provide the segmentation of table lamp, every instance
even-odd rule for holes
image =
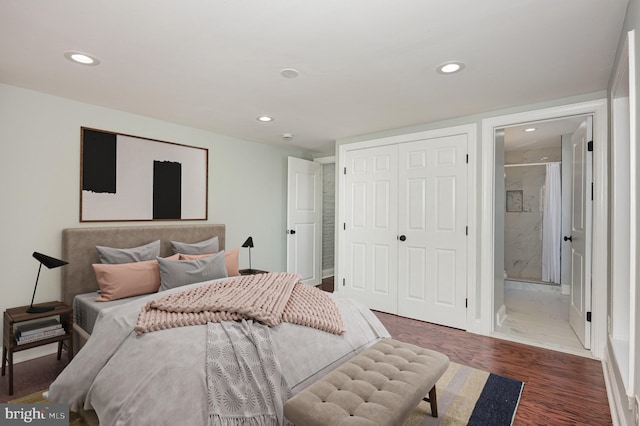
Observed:
[[[249,270],[252,271],[251,262],[251,248],[255,246],[254,245],[252,237],[251,236],[247,238],[247,239],[242,245],[243,248],[249,248]]]
[[[42,265],[46,266],[49,269],[51,269],[66,265],[68,262],[51,257],[37,252],[33,252],[33,257],[39,261],[40,263],[34,289],[30,306],[26,312],[29,313],[41,313],[50,311],[54,309],[54,306],[38,306],[34,307],[33,303],[36,291],[40,273]]]

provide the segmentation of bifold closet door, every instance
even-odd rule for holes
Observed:
[[[345,266],[344,281],[337,283],[348,297],[356,299],[372,309],[459,328],[466,329],[467,246],[466,242],[467,210],[467,135],[457,135],[350,151],[346,152],[345,195],[345,223],[339,225],[345,228]]]
[[[467,210],[467,135],[458,135],[399,144],[398,225],[399,233],[405,237],[398,241],[398,315],[459,328],[466,329],[467,246],[466,242]]]
[[[344,226],[345,236],[345,265],[344,283],[336,282],[337,286],[343,285],[344,294],[361,302],[371,309],[392,313],[397,313],[398,245],[397,240],[398,211],[397,206],[397,171],[398,163],[396,145],[349,151],[346,156],[345,197],[345,223],[338,226]]]

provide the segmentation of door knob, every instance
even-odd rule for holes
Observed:
[[[406,236],[404,235],[400,235],[398,238],[399,240],[404,242],[405,240],[406,242]]]
[[[290,235],[296,234],[296,231],[294,230],[287,230],[286,233],[288,234],[292,234]]]
[[[564,236],[564,241],[572,241],[572,236]]]

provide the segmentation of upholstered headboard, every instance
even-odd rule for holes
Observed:
[[[157,240],[161,240],[161,248],[160,255],[164,257],[172,254],[170,241],[193,243],[218,236],[220,250],[225,249],[225,225],[217,224],[195,225],[148,226],[122,227],[72,228],[63,230],[62,237],[62,258],[70,263],[62,269],[62,294],[64,303],[70,305],[77,294],[87,293],[98,290],[98,286],[93,269],[91,265],[99,262],[96,245],[118,248],[133,248]]]

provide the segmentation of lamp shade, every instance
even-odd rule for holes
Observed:
[[[33,252],[33,257],[45,266],[50,269],[59,267],[68,264],[68,262],[48,256],[38,252]]]
[[[250,237],[252,236],[248,237],[246,241],[242,244],[242,247],[245,248],[249,247],[250,248],[254,247],[254,245],[252,237]]]

